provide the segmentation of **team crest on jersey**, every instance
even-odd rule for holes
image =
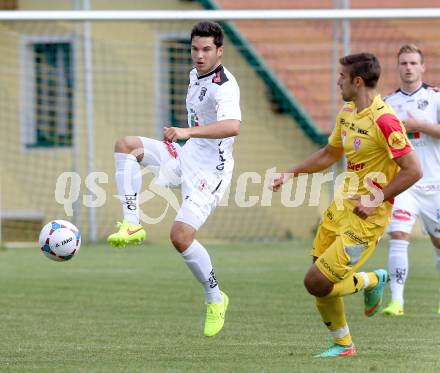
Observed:
[[[394,149],[399,150],[403,149],[406,145],[406,141],[405,137],[403,133],[398,131],[394,131],[389,134],[388,139],[388,143],[390,147]]]
[[[206,87],[202,87],[200,93],[199,97],[198,97],[200,101],[204,101],[203,100],[206,94],[207,90],[207,88]]]
[[[355,150],[355,151],[359,151],[361,146],[361,139],[357,137],[355,137],[353,142],[353,146]]]
[[[417,101],[417,106],[419,110],[425,110],[426,108],[429,104],[429,102],[425,99],[421,99]]]

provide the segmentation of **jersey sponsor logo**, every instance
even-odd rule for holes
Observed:
[[[344,236],[345,235],[354,241],[362,245],[366,245],[367,243],[368,242],[364,240],[356,234],[351,230],[348,230],[344,232]]]
[[[204,98],[206,94],[207,90],[207,88],[206,87],[202,87],[200,93],[199,98],[198,96],[199,100],[199,101],[203,101]]]
[[[344,107],[343,110],[345,112],[353,112],[353,109],[350,107]]]
[[[400,209],[396,209],[398,210],[393,211],[393,218],[397,219],[395,220],[406,221],[410,221],[411,219],[412,214],[408,211]]]
[[[368,135],[368,130],[357,127],[356,126],[354,122],[349,122],[344,119],[345,118],[340,118],[340,124],[343,125],[351,130],[364,135]]]
[[[425,99],[419,99],[417,102],[417,106],[419,110],[425,110],[429,104],[429,102]]]
[[[394,131],[389,134],[388,139],[388,143],[390,147],[397,150],[401,150],[402,149],[407,145],[405,137],[403,133],[398,131]]]
[[[358,163],[354,163],[349,160],[347,165],[347,169],[354,171],[358,171],[363,169],[365,167],[365,163],[364,162]]]
[[[334,277],[341,280],[342,278],[342,276],[338,275],[333,269],[330,265],[330,264],[326,262],[324,258],[321,257],[319,260],[320,262],[326,270],[330,272]]]
[[[353,142],[353,146],[355,150],[355,151],[359,151],[361,146],[361,139],[357,137],[355,137]]]

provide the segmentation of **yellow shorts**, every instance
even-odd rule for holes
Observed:
[[[318,268],[331,282],[336,283],[341,281],[354,272],[370,257],[387,226],[380,226],[360,218],[353,213],[351,209],[338,210],[333,202],[332,205],[324,212],[322,221],[318,229],[313,245],[311,255],[318,258],[315,263]]]

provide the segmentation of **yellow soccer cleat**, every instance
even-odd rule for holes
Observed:
[[[224,325],[225,318],[225,314],[229,303],[229,298],[225,293],[221,292],[223,299],[222,303],[216,304],[217,303],[207,304],[206,318],[205,320],[204,335],[210,337],[214,336],[220,332]]]
[[[119,228],[118,232],[114,233],[109,236],[107,240],[110,245],[116,247],[121,248],[127,245],[132,244],[138,244],[142,243],[145,239],[146,233],[142,225],[129,223],[124,220],[122,223],[120,222],[117,223],[117,227]]]
[[[392,300],[388,306],[382,311],[383,314],[389,316],[400,316],[404,315],[404,312],[402,304],[397,300]]]

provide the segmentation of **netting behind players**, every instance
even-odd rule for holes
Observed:
[[[86,238],[104,239],[121,217],[121,208],[115,196],[113,144],[122,135],[139,135],[161,139],[163,125],[185,125],[186,117],[184,105],[191,61],[189,57],[189,32],[195,21],[170,21],[90,22],[91,66],[86,66],[84,25],[80,22],[21,22],[0,22],[0,95],[2,240],[7,241],[33,240],[43,222],[56,218],[70,220],[77,224]],[[274,169],[283,170],[316,150],[332,127],[332,99],[334,92],[333,21],[242,21],[233,23],[225,42],[224,64],[236,77],[241,89],[243,120],[242,130],[235,146],[236,169],[229,197],[214,213],[199,234],[205,239],[281,239],[295,237],[310,237],[321,212],[320,205],[327,203],[326,186],[320,199],[309,194],[312,177],[308,179],[304,201],[295,185],[289,196],[270,193],[263,181]],[[379,55],[383,69],[380,89],[385,95],[398,87],[395,54],[403,42],[415,42],[425,51],[428,69],[426,82],[435,84],[440,67],[437,62],[440,51],[440,21],[434,20],[351,21],[352,42],[350,46],[351,52],[368,51]],[[146,217],[150,241],[165,240],[176,212],[167,200],[165,191],[151,186],[151,175],[144,175],[144,201],[141,208]],[[200,9],[198,2],[176,1],[163,2],[172,9]],[[97,1],[94,8],[115,7],[117,3],[107,4]],[[337,54],[342,55],[341,43],[337,43]],[[141,1],[133,1],[125,6],[140,5]],[[53,1],[48,9],[56,9]],[[72,206],[68,197],[76,201]]]

